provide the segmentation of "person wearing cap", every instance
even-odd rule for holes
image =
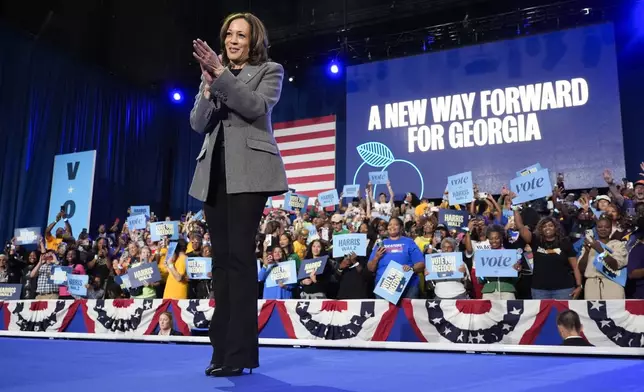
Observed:
[[[625,207],[625,199],[618,188],[613,179],[611,171],[607,169],[603,174],[604,179],[609,187],[609,191],[615,204],[619,207]],[[640,180],[635,182],[633,192],[634,196],[633,200],[634,204],[640,203],[644,203],[644,180]],[[642,170],[644,171],[644,161],[641,165]],[[644,175],[644,173],[640,173],[640,175]]]
[[[331,219],[331,221],[333,229],[333,235],[340,235],[347,234],[351,233],[347,229],[343,227],[344,221],[344,217],[340,214],[334,214]]]

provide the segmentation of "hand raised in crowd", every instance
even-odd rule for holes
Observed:
[[[402,268],[404,272],[408,272],[408,271],[412,270],[412,267],[406,264],[401,266],[403,267]]]
[[[640,162],[640,167],[642,171],[638,174],[643,177],[644,177],[644,162],[642,162],[641,164]]]
[[[386,252],[386,248],[384,246],[380,246],[376,252],[375,257],[376,260],[381,260],[383,256],[384,256]]]
[[[612,184],[614,180],[613,181],[613,177],[612,173],[610,169],[605,169],[603,172],[603,177],[606,183],[608,184]]]

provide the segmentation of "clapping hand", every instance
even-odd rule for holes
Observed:
[[[193,55],[200,65],[204,79],[208,84],[212,83],[213,79],[222,72],[224,68],[221,57],[217,55],[213,49],[211,49],[207,42],[198,39],[193,41],[193,46],[194,50]]]

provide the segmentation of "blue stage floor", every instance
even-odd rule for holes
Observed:
[[[172,344],[0,338],[0,392],[27,391],[151,392],[170,391],[304,391],[309,392],[332,391],[384,391],[393,392],[416,391],[549,391],[603,391],[644,391],[644,361],[637,359],[594,358],[550,356],[483,355],[456,353],[444,353],[307,349],[265,347],[261,349],[261,367],[251,375],[228,379],[209,378],[202,374],[212,349],[206,345],[182,345]]]

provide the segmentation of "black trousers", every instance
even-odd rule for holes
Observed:
[[[204,206],[204,212],[210,232],[214,258],[212,275],[215,309],[209,328],[209,336],[213,351],[211,363],[236,368],[255,368],[259,366],[257,307],[258,290],[257,277],[257,267],[255,253],[255,238],[267,196],[259,193],[227,194],[225,180],[225,169],[223,159],[212,167],[215,171],[211,177],[209,197]]]

